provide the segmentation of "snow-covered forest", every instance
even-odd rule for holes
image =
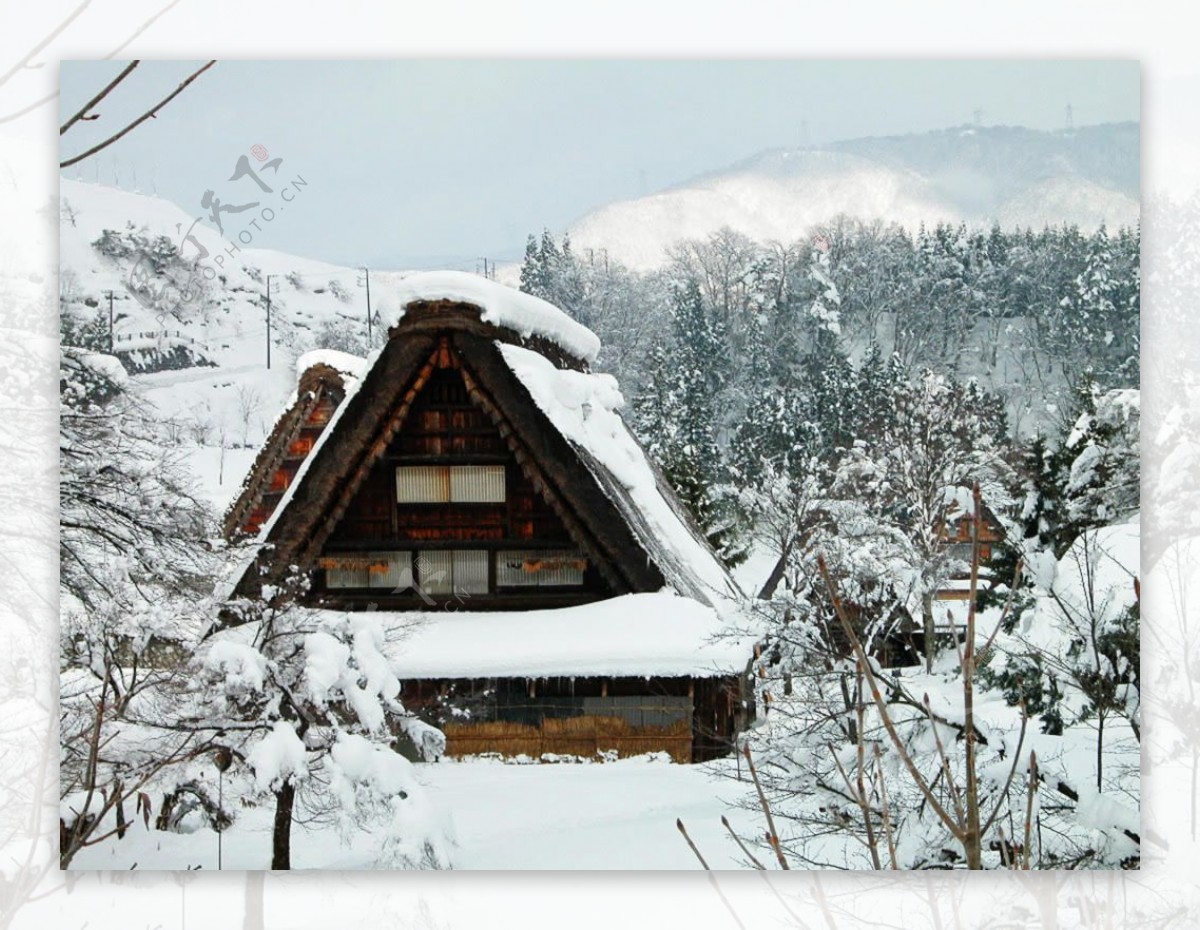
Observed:
[[[728,231],[674,248],[663,272],[645,276],[603,266],[547,235],[529,241],[521,286],[555,301],[598,330],[623,385],[634,386],[633,421],[641,436],[727,561],[743,569],[753,624],[765,631],[757,675],[760,721],[744,743],[756,759],[762,792],[747,792],[746,807],[764,812],[767,841],[757,861],[820,868],[1130,867],[1138,864],[1139,693],[1138,231],[1046,229],[1039,233],[939,227],[915,232],[845,220],[791,246],[753,243]],[[953,538],[940,528],[961,519],[997,522],[1002,544],[973,550],[971,533]],[[957,581],[973,598],[940,598]]]
[[[1139,860],[1138,230],[916,228],[838,219],[795,243],[755,242],[729,230],[674,246],[661,269],[635,271],[547,232],[531,238],[514,284],[557,305],[601,337],[597,368],[618,377],[626,418],[744,588],[740,627],[761,642],[751,674],[757,720],[727,760],[705,764],[695,778],[715,778],[709,805],[678,810],[709,862],[802,868],[1036,868],[1136,866]],[[404,710],[383,646],[395,633],[370,620],[330,627],[274,595],[239,627],[216,632],[229,581],[248,554],[219,541],[218,520],[294,385],[294,359],[314,348],[368,355],[387,338],[379,318],[363,312],[359,272],[249,249],[211,277],[178,236],[185,214],[160,202],[64,183],[61,316],[62,618],[62,866],[194,866],[200,841],[228,838],[226,867],[287,867],[293,835],[306,865],[438,868],[477,862],[426,764],[441,734]],[[641,778],[625,762],[609,766],[621,792]],[[222,242],[211,229],[194,228],[208,255]],[[267,340],[277,354],[273,370],[260,361]],[[408,738],[411,760],[393,750],[399,733]],[[271,286],[271,330],[259,324]],[[727,806],[731,833],[713,825]],[[995,546],[971,528],[994,527]],[[674,829],[665,841],[691,853]]]

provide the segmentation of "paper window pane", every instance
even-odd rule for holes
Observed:
[[[427,595],[445,595],[453,592],[453,564],[452,551],[422,551],[417,558],[417,583]]]
[[[398,552],[374,552],[366,554],[374,561],[369,568],[369,587],[378,588],[392,590],[403,590],[412,586],[412,554],[406,551]]]
[[[505,587],[554,586],[582,585],[586,561],[578,551],[566,550],[506,550],[497,553],[497,585]]]
[[[362,588],[367,587],[369,582],[367,568],[331,568],[326,570],[326,584],[329,589]]]
[[[453,551],[453,573],[454,593],[459,595],[486,594],[488,590],[488,553],[484,551],[460,551]]]
[[[428,503],[447,502],[449,498],[449,477],[445,466],[406,466],[397,468],[396,473],[397,501],[403,503]]]
[[[487,465],[485,466],[451,466],[449,470],[450,502],[505,502],[505,470],[503,465]]]

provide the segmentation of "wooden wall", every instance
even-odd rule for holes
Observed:
[[[741,685],[736,675],[717,678],[566,677],[533,679],[429,680],[405,682],[400,699],[407,708],[445,729],[450,757],[494,752],[506,757],[526,755],[536,758],[546,753],[593,757],[599,751],[611,750],[622,756],[665,751],[677,762],[696,762],[724,756],[733,750],[735,737],[748,723],[754,710],[743,702]]]

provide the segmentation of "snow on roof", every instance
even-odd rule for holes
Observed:
[[[453,300],[479,306],[483,321],[496,326],[510,328],[525,337],[538,336],[548,339],[576,357],[586,361],[593,361],[601,348],[600,338],[552,304],[541,299],[471,273],[450,271],[436,271],[408,275],[381,273],[373,276],[373,283],[378,280],[376,306],[385,325],[394,325],[402,319],[407,305],[417,301]]]
[[[558,369],[542,355],[520,347],[497,343],[504,360],[529,392],[533,400],[568,442],[581,453],[581,458],[626,519],[630,527],[659,566],[667,580],[683,594],[700,597],[711,604],[739,596],[735,583],[687,518],[664,494],[660,479],[618,412],[625,402],[612,376]]]
[[[712,676],[743,671],[754,647],[749,637],[736,638],[714,609],[666,590],[653,593],[631,594],[579,606],[518,612],[375,612],[388,630],[402,634],[390,637],[385,651],[395,674],[402,679],[573,676]],[[339,613],[334,611],[313,611],[317,614]]]
[[[342,374],[355,378],[361,378],[367,369],[367,362],[364,358],[340,351],[328,349],[316,349],[303,354],[296,360],[296,372],[298,380],[306,371],[318,365],[324,365]]]

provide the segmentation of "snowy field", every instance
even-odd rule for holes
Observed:
[[[729,808],[729,802],[751,787],[720,775],[716,764],[678,765],[650,756],[599,764],[508,764],[491,760],[449,761],[419,766],[420,777],[428,784],[430,798],[448,818],[458,842],[452,860],[458,869],[695,869],[700,866],[675,826],[676,817],[682,819],[712,868],[739,868],[739,852],[719,821],[725,814],[744,837],[759,828],[755,816]],[[122,841],[113,840],[81,852],[71,865],[75,869],[124,870],[153,863],[153,869],[217,868],[217,835],[208,828],[184,835],[146,829],[139,819]],[[293,831],[293,868],[354,869],[374,868],[375,842],[369,834],[358,834],[350,845],[343,844],[335,827],[296,824]],[[269,868],[272,808],[241,811],[236,825],[223,837],[222,867],[232,870]]]

